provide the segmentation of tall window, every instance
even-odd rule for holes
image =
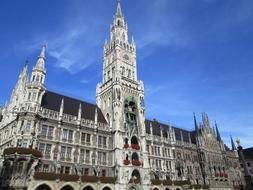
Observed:
[[[102,146],[102,136],[98,136],[98,145],[101,146]]]
[[[40,133],[41,137],[46,137],[47,133],[47,127],[49,126],[45,125],[42,125],[41,130],[41,135]]]
[[[81,143],[84,144],[88,144],[89,145],[91,141],[91,135],[86,133],[82,133],[81,136]]]
[[[47,164],[43,164],[43,168],[42,166],[43,172],[49,172],[49,165]]]
[[[35,101],[36,99],[37,93],[35,92],[33,92],[32,97],[32,101]]]
[[[102,159],[102,152],[98,152],[98,164],[101,165]]]
[[[101,146],[106,147],[107,145],[107,137],[99,135],[98,138],[98,146],[103,147]]]
[[[66,140],[70,142],[74,141],[73,140],[73,131],[72,130],[64,129],[62,131],[62,140],[65,140],[66,142]]]
[[[86,150],[82,149],[80,151],[80,162],[83,163],[84,162],[84,158],[85,154],[84,156],[85,152],[85,151]]]
[[[87,176],[89,175],[89,168],[84,168],[84,175]]]
[[[85,161],[87,163],[91,162],[90,161],[90,150],[86,150],[85,158],[86,156]]]
[[[71,147],[67,147],[67,155],[66,156],[67,160],[71,160],[71,159],[72,148]]]
[[[71,130],[69,130],[68,139],[68,141],[72,141],[73,139],[73,131]]]
[[[39,146],[39,151],[43,154],[46,159],[50,159],[51,155],[51,153],[52,145],[50,144],[40,143]]]
[[[61,160],[65,160],[66,148],[65,146],[61,146],[61,150],[60,155]]]
[[[31,128],[31,121],[27,121],[25,128],[25,132],[30,132]]]
[[[106,147],[107,145],[107,137],[104,136],[103,139],[103,147]]]
[[[45,158],[46,158],[50,159],[51,155],[51,151],[52,145],[50,144],[46,144],[45,154]]]
[[[91,143],[91,135],[89,134],[87,134],[86,139],[86,143],[89,144]]]
[[[44,153],[45,148],[45,144],[44,143],[40,143],[39,146],[39,151],[42,153]]]
[[[28,146],[28,139],[24,139],[22,145],[22,147],[27,148]]]
[[[102,176],[106,176],[106,170],[104,168],[102,171]]]
[[[48,138],[52,138],[53,137],[53,133],[54,127],[50,126],[48,128]]]
[[[41,130],[40,135],[42,138],[46,138],[46,137],[50,139],[54,138],[53,137],[54,126],[53,128],[53,126],[49,126],[44,124],[44,125],[41,126]]]
[[[63,129],[62,134],[62,140],[67,140],[68,134],[68,130],[67,129]]]
[[[103,152],[102,157],[103,161],[102,159],[103,162],[101,163],[104,165],[106,165],[106,152]]]

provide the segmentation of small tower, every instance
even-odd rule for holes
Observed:
[[[27,86],[26,105],[26,109],[36,112],[41,103],[42,97],[45,91],[45,87],[44,85],[46,73],[45,64],[45,46],[43,46],[40,54],[38,57],[37,63],[36,64],[32,71],[30,80]]]

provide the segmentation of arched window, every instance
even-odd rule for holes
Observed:
[[[106,115],[106,120],[107,118],[108,125],[110,125],[110,117],[108,112]]]
[[[124,142],[125,140],[125,144],[128,144],[128,138],[125,138]]]
[[[120,26],[121,22],[120,24],[120,20],[118,20],[118,26]]]
[[[158,188],[154,188],[153,190],[160,190]]]
[[[138,144],[138,140],[136,136],[133,136],[131,139],[131,144]]]
[[[137,153],[135,151],[132,155],[132,160],[139,160],[139,157]]]
[[[37,190],[51,190],[51,189],[48,185],[44,184],[40,185],[40,186],[35,189]]]
[[[140,179],[140,174],[138,170],[136,169],[132,172],[132,176],[131,174],[132,178],[139,179]]]

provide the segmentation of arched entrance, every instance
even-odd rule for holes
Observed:
[[[75,190],[69,185],[67,185],[63,187],[62,186],[61,190]]]
[[[44,184],[40,185],[40,186],[35,189],[37,190],[51,190],[51,189],[48,185]]]
[[[160,190],[158,188],[154,188],[153,190]]]
[[[87,186],[82,189],[84,190],[94,190],[91,186]]]
[[[171,190],[168,188],[164,189],[167,190]]]
[[[101,190],[111,190],[111,188],[107,187],[105,187]]]

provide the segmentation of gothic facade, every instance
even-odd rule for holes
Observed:
[[[210,123],[207,115],[202,113],[202,123],[198,123],[194,114],[194,120],[195,129],[191,131],[184,130],[158,121],[145,119],[144,82],[137,79],[136,54],[136,45],[134,39],[129,40],[127,24],[118,1],[117,10],[110,28],[110,40],[104,44],[103,70],[102,82],[96,86],[96,105],[59,94],[47,90],[44,84],[46,78],[45,47],[43,47],[36,64],[32,70],[30,79],[28,79],[28,69],[27,64],[19,75],[18,81],[7,104],[0,109],[0,162],[1,176],[0,181],[1,189],[58,190],[124,190],[171,190],[194,189],[235,189],[241,182],[241,174],[237,151],[227,149],[222,140],[217,125],[214,129]]]

